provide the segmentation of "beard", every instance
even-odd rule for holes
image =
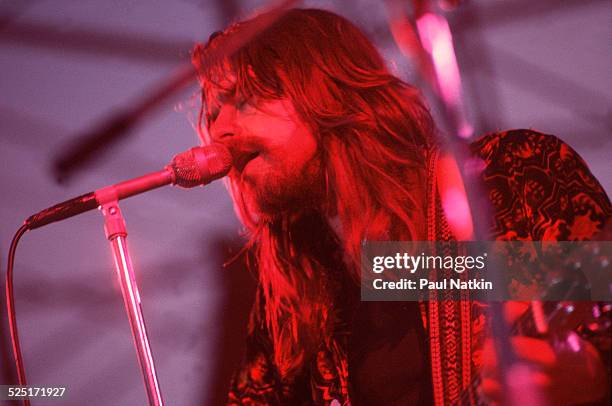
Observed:
[[[319,211],[324,213],[327,207],[326,184],[318,155],[316,155],[299,168],[289,165],[272,168],[252,174],[246,172],[230,174],[230,180],[234,186],[234,190],[238,192],[238,196],[251,216],[260,221],[269,221],[282,216],[297,214],[307,211]]]

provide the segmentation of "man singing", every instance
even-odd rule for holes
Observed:
[[[219,42],[262,17],[231,26],[194,50],[193,58],[202,86],[201,134],[205,142],[225,143],[235,158],[228,185],[238,214],[247,232],[249,265],[258,277],[258,290],[251,314],[245,361],[234,377],[228,399],[229,404],[285,404],[380,405],[453,404],[460,400],[476,375],[483,377],[477,393],[490,401],[501,401],[499,375],[488,344],[484,309],[478,303],[465,301],[397,302],[361,302],[359,294],[359,263],[361,242],[368,240],[455,240],[441,207],[439,191],[439,150],[432,118],[418,91],[389,73],[379,53],[361,31],[345,19],[325,10],[295,10],[287,12],[274,26],[228,58],[211,66],[202,62]],[[490,238],[502,240],[586,240],[603,227],[612,210],[605,192],[576,153],[554,137],[523,130],[488,135],[472,145],[473,153],[488,164],[482,175],[496,216]],[[554,404],[575,404],[599,401],[606,396],[606,375],[599,352],[588,341],[580,339],[578,355],[567,361],[544,339],[516,337],[512,340],[516,354],[533,366],[532,382]]]

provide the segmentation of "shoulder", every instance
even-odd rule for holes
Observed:
[[[471,144],[472,152],[483,159],[489,165],[511,167],[527,162],[540,163],[542,167],[551,165],[550,159],[564,161],[565,165],[585,165],[584,161],[569,145],[553,135],[543,133],[529,129],[516,129],[486,134]]]
[[[484,162],[482,175],[485,185],[489,191],[497,214],[507,222],[507,226],[520,222],[524,227],[518,238],[570,240],[587,239],[601,229],[612,214],[611,206],[607,195],[580,155],[567,144],[555,136],[531,130],[521,129],[487,134],[471,144],[472,153]],[[507,231],[510,227],[503,227]]]

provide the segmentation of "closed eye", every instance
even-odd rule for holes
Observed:
[[[205,119],[206,119],[207,126],[209,126],[215,122],[219,114],[220,110],[219,108],[215,108],[210,111],[211,112],[206,113]]]

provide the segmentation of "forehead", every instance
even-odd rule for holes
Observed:
[[[202,80],[202,88],[207,104],[218,102],[221,97],[235,94],[237,82],[237,77],[227,60],[220,64],[209,69],[207,73]]]
[[[238,62],[231,62],[226,58],[224,61],[209,68],[201,77],[202,87],[207,104],[213,104],[221,99],[225,100],[230,98],[243,96],[247,98],[255,94],[262,96],[266,95],[270,97],[274,92],[262,85],[255,74],[253,67],[249,64],[240,65]]]

